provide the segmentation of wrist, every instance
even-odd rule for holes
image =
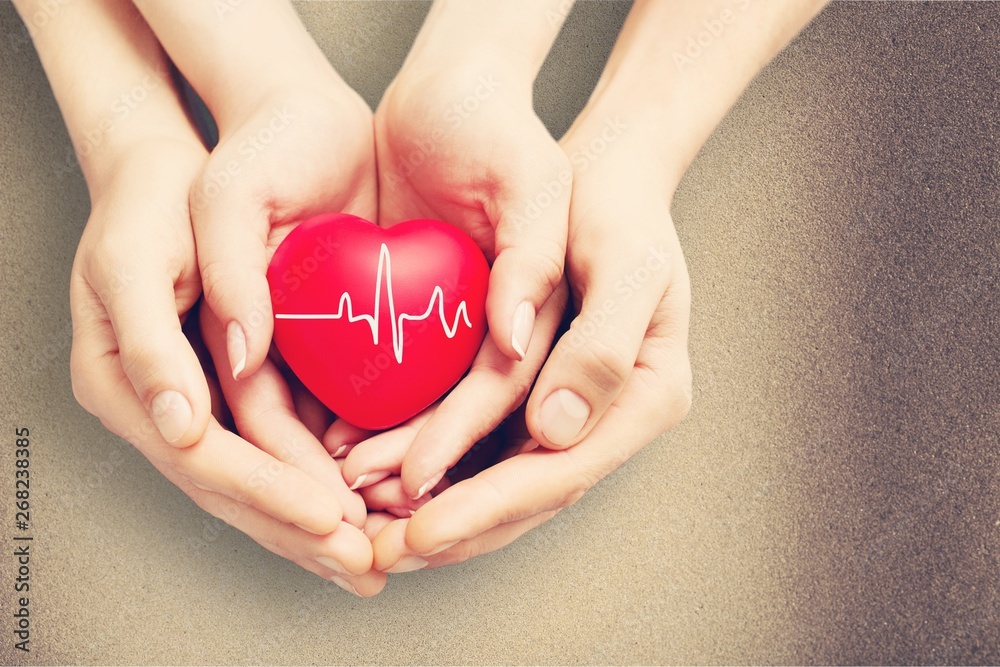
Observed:
[[[520,79],[533,83],[572,5],[574,0],[506,0],[499,2],[492,0],[436,0],[407,58],[407,64],[416,64],[422,68],[452,67],[457,63],[478,63],[490,67],[502,65]]]
[[[652,113],[638,105],[631,105],[622,99],[602,104],[588,104],[560,141],[562,148],[570,157],[575,180],[589,172],[588,176],[598,173],[619,172],[631,174],[635,183],[663,191],[668,199],[672,197],[690,162],[689,152],[680,141],[671,141],[665,128],[671,125],[663,114]]]
[[[101,146],[88,156],[80,155],[81,166],[87,184],[92,206],[96,207],[106,193],[113,191],[113,184],[135,172],[144,173],[152,171],[150,165],[155,163],[174,162],[187,165],[191,169],[192,179],[209,155],[198,137],[192,132],[164,130],[120,137]]]

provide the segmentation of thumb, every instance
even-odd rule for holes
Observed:
[[[136,274],[124,284],[110,284],[98,273],[92,287],[102,298],[117,339],[121,365],[136,393],[164,440],[176,447],[187,447],[200,439],[208,426],[211,404],[208,385],[196,354],[182,331],[175,301],[175,288],[166,271],[157,275],[147,270]]]
[[[253,374],[261,365],[269,351],[273,327],[270,294],[266,277],[267,261],[266,245],[270,228],[268,216],[258,197],[229,181],[220,184],[218,167],[213,168],[213,160],[209,161],[193,188],[191,195],[191,210],[202,283],[206,302],[225,328],[228,360],[233,377],[237,379]]]
[[[664,245],[655,244],[616,248],[609,242],[592,254],[581,272],[587,279],[579,286],[583,297],[580,313],[573,321],[568,332],[560,338],[540,374],[527,404],[526,419],[532,436],[547,448],[561,449],[574,445],[585,437],[621,392],[632,373],[649,325],[666,290],[673,261]]]
[[[508,180],[496,204],[500,208],[495,234],[495,257],[491,272],[486,308],[490,332],[497,347],[510,359],[524,360],[532,336],[536,314],[558,286],[562,278],[566,248],[572,172],[565,160],[531,161],[527,168],[516,170],[517,176]]]

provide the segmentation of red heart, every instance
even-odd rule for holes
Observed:
[[[383,430],[407,420],[434,402],[459,380],[471,364],[487,331],[485,306],[490,267],[479,248],[467,235],[439,220],[410,220],[385,229],[350,214],[326,214],[309,219],[295,228],[277,248],[267,272],[275,318],[274,341],[289,366],[308,389],[337,415],[358,427]]]

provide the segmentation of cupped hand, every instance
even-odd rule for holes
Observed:
[[[74,327],[71,366],[74,394],[82,406],[97,416],[108,429],[132,443],[156,468],[207,511],[239,529],[263,545],[328,579],[345,575],[316,559],[322,555],[353,576],[369,572],[372,555],[368,537],[342,521],[342,495],[321,481],[227,431],[209,413],[209,388],[195,353],[180,327],[200,293],[195,247],[188,207],[189,190],[208,156],[194,137],[189,141],[169,139],[143,142],[122,155],[111,175],[93,190],[92,212],[79,246],[71,277],[71,305]],[[371,595],[382,587],[378,577],[351,577],[349,587]],[[176,392],[192,399],[190,404],[170,394],[164,400],[162,392]],[[192,440],[189,433],[205,430]]]
[[[410,499],[422,497],[466,451],[523,402],[549,348],[555,328],[551,318],[542,326],[542,310],[561,311],[560,296],[553,297],[562,277],[570,187],[569,161],[531,108],[532,77],[497,62],[469,62],[433,68],[416,57],[409,60],[386,93],[376,115],[379,176],[379,223],[385,226],[416,217],[439,218],[462,229],[476,241],[492,265],[487,305],[490,332],[469,372],[418,430],[402,466],[402,489]],[[355,469],[347,478],[352,484],[371,483],[391,472],[383,469]]]
[[[661,433],[677,424],[689,410],[691,373],[686,344],[690,305],[689,277],[670,213],[670,189],[660,164],[624,136],[618,144],[595,161],[575,160],[574,182],[567,263],[576,316],[549,356],[525,409],[532,439],[512,442],[516,453],[474,476],[451,486],[417,508],[412,517],[391,522],[374,539],[376,570],[400,572],[455,563],[500,548],[578,500],[591,487]],[[558,390],[572,391],[590,404],[590,416],[582,420],[572,407],[561,409],[580,422],[576,445],[566,448],[545,438],[546,401]],[[579,156],[592,135],[578,128],[562,142],[568,155]],[[373,456],[359,445],[348,456],[344,473],[350,480],[353,456]],[[405,442],[397,447],[397,456],[411,456]]]
[[[262,366],[270,348],[273,325],[271,294],[266,277],[267,266],[278,245],[296,225],[314,215],[334,211],[351,213],[374,221],[377,213],[377,189],[372,114],[362,99],[331,72],[330,79],[313,87],[297,86],[274,89],[238,119],[221,128],[221,137],[191,190],[191,208],[205,299],[226,330],[229,375],[240,378],[250,376]],[[286,275],[276,290],[294,290],[301,278]]]

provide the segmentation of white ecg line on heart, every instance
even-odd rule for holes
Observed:
[[[348,292],[342,293],[338,306],[338,312],[331,314],[275,314],[276,319],[318,320],[335,320],[343,318],[346,303],[347,319],[351,324],[363,320],[370,325],[374,345],[379,345],[379,322],[383,275],[384,273],[390,313],[394,355],[397,362],[401,364],[403,359],[403,321],[423,321],[432,315],[436,300],[443,330],[448,338],[455,338],[461,317],[468,328],[473,328],[468,316],[466,303],[463,299],[457,307],[453,324],[449,329],[444,310],[444,292],[440,286],[435,286],[426,311],[419,315],[403,313],[396,317],[392,288],[391,259],[388,247],[383,243],[380,250],[375,291],[374,315],[362,314],[354,316],[352,299]]]

